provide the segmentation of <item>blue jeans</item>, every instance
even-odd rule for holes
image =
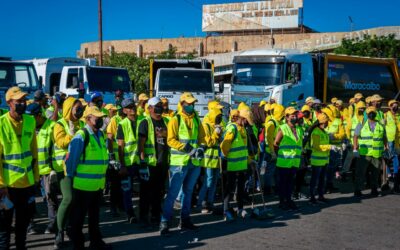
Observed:
[[[394,142],[388,142],[388,146],[390,151],[393,153],[394,157],[392,161],[393,167],[393,174],[397,174],[398,172],[399,166],[399,162],[398,155],[397,155],[395,150],[395,146]],[[390,173],[390,170],[388,166],[387,173]]]
[[[207,200],[206,198],[207,206],[213,207],[216,188],[218,177],[219,179],[219,175],[220,169],[218,168],[206,168],[206,172],[205,173],[203,182],[200,191],[198,195],[198,201],[197,206],[201,207],[204,200],[205,200],[206,195],[207,193]]]
[[[128,216],[129,217],[134,216],[133,204],[132,200],[133,192],[133,186],[132,184],[134,176],[137,175],[138,169],[136,166],[132,166],[128,168],[127,169],[129,174],[125,177],[121,178],[121,186],[123,198],[123,202],[125,211]]]
[[[166,222],[170,220],[173,214],[173,207],[175,199],[176,199],[182,186],[181,212],[181,220],[185,220],[190,218],[190,213],[192,194],[193,190],[201,171],[200,167],[195,166],[189,161],[187,165],[182,167],[172,166],[170,168],[170,178],[169,187],[166,199],[165,199],[163,208],[163,212],[161,220],[162,222]]]
[[[272,161],[271,158],[271,154],[265,152],[265,159],[267,162],[267,166],[265,174],[264,173],[264,190],[266,190],[265,188],[270,187],[272,187],[275,182],[276,185],[275,177],[276,161]]]

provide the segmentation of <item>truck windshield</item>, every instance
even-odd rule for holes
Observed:
[[[174,91],[181,92],[185,91],[196,92],[213,92],[213,88],[212,77],[211,71],[207,70],[170,70],[172,69],[164,70],[161,69],[159,72],[159,91]]]
[[[130,79],[127,70],[121,69],[110,68],[94,67],[88,67],[87,74],[89,85],[90,91],[113,92],[119,89],[123,90],[125,92],[130,92]]]
[[[238,63],[235,68],[233,80],[234,84],[245,85],[278,85],[282,83],[282,64],[262,63]]]
[[[38,88],[38,80],[33,65],[24,63],[19,64],[14,62],[0,62],[0,89],[7,89],[13,86],[18,86],[24,90],[33,90]]]

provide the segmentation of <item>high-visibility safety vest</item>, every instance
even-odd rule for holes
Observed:
[[[85,154],[81,154],[80,159],[73,178],[73,188],[84,191],[97,191],[105,187],[105,178],[106,172],[108,165],[109,159],[106,145],[104,135],[100,131],[99,142],[97,142],[95,136],[89,132],[89,142],[84,150],[85,150]],[[79,130],[77,133],[85,140],[85,133],[83,130]],[[85,155],[85,159],[83,159],[83,155]]]
[[[381,158],[384,150],[384,140],[383,142],[384,134],[384,128],[379,122],[375,122],[375,128],[373,132],[370,130],[369,121],[367,121],[362,127],[358,143],[359,143],[359,154],[365,156],[370,156],[376,158]]]
[[[131,165],[139,164],[138,140],[138,136],[139,122],[137,122],[136,131],[132,130],[131,120],[127,119],[129,118],[124,118],[120,123],[119,125],[121,125],[123,131],[125,144],[124,149],[124,158],[125,166],[128,167],[133,166]]]
[[[118,146],[116,138],[114,138],[114,140],[112,142],[113,148],[113,152],[111,153],[114,153],[115,157],[116,160],[119,161],[118,148]],[[122,120],[122,118],[118,115],[115,116],[110,119],[112,120],[113,118],[116,122],[117,126],[119,125]]]
[[[328,164],[329,160],[330,150],[324,151],[319,150],[312,147],[311,160],[311,165],[314,166],[324,166]],[[314,129],[311,136],[312,139],[313,135],[318,135],[319,137],[319,141],[320,145],[328,145],[329,143],[329,135],[323,130],[322,130],[318,127]],[[311,143],[313,146],[313,141],[311,138]]]
[[[151,117],[146,117],[145,119],[140,122],[147,121],[148,127],[148,133],[144,148],[145,160],[148,166],[156,166],[157,164],[157,158],[155,144],[155,135],[153,123]],[[167,124],[166,119],[163,117],[162,119],[165,125]]]
[[[336,134],[340,131],[339,130],[341,124],[341,120],[339,118],[335,118],[331,124],[325,129],[328,134]],[[339,145],[343,142],[342,141],[341,139],[335,139],[335,138],[331,140],[330,143],[335,145]]]
[[[280,126],[280,128],[283,134],[283,137],[279,147],[276,166],[283,168],[290,168],[294,167],[298,168],[300,166],[302,149],[303,131],[299,125],[295,127],[297,135],[297,138],[296,138],[288,124],[284,124]]]
[[[53,168],[58,170],[63,169],[64,169],[64,164],[65,158],[68,152],[68,147],[64,149],[63,148],[59,148],[54,142],[54,153],[53,164]],[[63,118],[59,120],[58,119],[57,123],[62,126],[65,130],[66,133],[72,136],[72,135],[69,129],[69,125],[65,119]],[[79,121],[79,127],[83,129],[84,123],[85,122]]]
[[[351,124],[352,126],[350,131],[351,141],[353,145],[354,143],[354,134],[356,127],[357,129],[358,124],[362,123],[358,120],[357,116],[353,116],[351,120]]]
[[[45,175],[49,174],[52,170],[52,159],[54,155],[52,137],[53,133],[53,129],[56,123],[48,118],[37,133],[38,155],[38,166],[40,175]],[[62,172],[64,168],[55,168],[54,170],[57,172]]]
[[[198,142],[199,120],[196,116],[193,120],[193,128],[191,129],[191,133],[189,133],[189,130],[186,124],[180,117],[178,119],[179,114],[178,114],[171,119],[176,119],[178,120],[179,128],[178,132],[179,142],[185,144],[189,143],[193,148],[198,148]],[[171,148],[170,166],[179,166],[177,167],[187,166],[190,159],[190,156],[185,152],[180,151],[173,148]],[[200,162],[197,160],[192,158],[191,161],[194,166],[199,166]]]
[[[391,142],[395,141],[397,130],[397,124],[398,122],[397,117],[394,117],[390,110],[386,114],[386,128],[385,126],[386,131],[386,135],[389,142]]]
[[[22,117],[22,133],[20,139],[15,132],[12,124],[7,115],[0,116],[0,142],[3,148],[2,162],[3,168],[3,179],[5,186],[13,185],[16,182],[22,178],[27,178],[29,184],[34,186],[33,161],[31,150],[31,144],[35,131],[36,124],[34,118],[24,114]]]
[[[230,171],[242,171],[247,169],[248,157],[248,152],[247,147],[244,140],[240,134],[238,130],[237,125],[233,123],[229,123],[226,128],[226,133],[232,133],[234,134],[234,138],[232,142],[231,147],[227,156],[226,155],[227,161],[227,170]]]
[[[273,118],[272,118],[267,122],[269,123],[273,123],[275,128],[273,137],[275,138],[279,129],[279,122],[277,121]],[[267,138],[268,134],[267,136],[267,129],[265,129],[265,134],[266,152],[270,154],[271,154],[271,151],[268,145]]]
[[[207,147],[207,148],[204,153],[204,167],[209,168],[215,168],[219,167],[219,143],[216,144],[211,147]],[[208,132],[210,136],[213,134],[214,130],[211,126],[211,125],[207,123],[202,123],[206,126],[202,126],[208,129]]]

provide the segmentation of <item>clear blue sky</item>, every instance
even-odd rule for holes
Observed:
[[[1,2],[0,21],[0,56],[10,56],[16,59],[27,59],[35,57],[76,56],[76,52],[79,48],[81,43],[94,41],[98,38],[97,17],[97,0],[5,0]],[[201,0],[103,0],[103,39],[108,40],[179,37],[183,35],[187,37],[204,35],[201,31],[201,4],[236,2],[244,1]],[[321,32],[338,31],[348,31],[350,27],[348,16],[352,16],[356,30],[373,27],[384,26],[400,25],[400,20],[398,12],[400,8],[400,0],[383,0],[379,1],[365,0],[337,0],[333,1],[321,0],[304,0],[304,24]]]

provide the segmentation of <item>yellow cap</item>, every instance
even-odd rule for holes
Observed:
[[[373,98],[369,96],[365,98],[365,102],[368,103],[369,103],[373,100],[370,99]]]
[[[340,106],[344,105],[343,104],[343,101],[338,99],[334,104],[336,104]]]
[[[91,107],[86,107],[83,117],[84,118],[88,117],[86,116],[92,115],[96,117],[103,117],[107,115],[105,114],[98,109],[98,107],[94,106],[89,106]]]
[[[364,97],[363,96],[361,93],[356,93],[354,96],[354,98],[360,99]]]
[[[264,105],[264,111],[268,112],[269,111],[271,110],[271,104],[267,103]]]
[[[302,112],[308,111],[311,112],[311,108],[307,105],[303,105],[303,107],[301,109]]]
[[[349,100],[349,104],[353,104],[355,101],[355,99],[354,98],[350,98]]]
[[[164,103],[169,103],[169,102],[167,98],[163,97],[162,99],[161,97],[161,101],[164,105]]]
[[[214,100],[209,102],[208,103],[208,110],[211,111],[211,110],[216,108],[218,109],[222,109],[223,107],[218,101]]]
[[[180,102],[184,102],[183,101],[189,104],[191,104],[198,101],[192,94],[193,93],[188,92],[184,92],[184,94],[183,92],[180,98]]]
[[[398,104],[400,103],[396,100],[390,100],[388,103],[389,108],[392,104],[396,103]]]
[[[313,103],[314,101],[314,97],[307,97],[305,101],[306,104],[311,103],[309,102]]]
[[[243,110],[239,110],[239,116],[246,119],[250,125],[251,125],[255,124],[253,122],[253,117],[251,111],[246,109],[241,109]]]
[[[372,102],[377,101],[381,101],[384,99],[378,94],[374,94],[371,98],[370,101]]]
[[[259,107],[262,107],[266,105],[268,103],[264,100],[263,100],[259,103]]]
[[[88,104],[83,98],[79,98],[79,102],[80,100],[83,106],[87,106]]]
[[[148,94],[143,93],[139,95],[139,101],[145,101],[149,99],[150,98],[146,95]]]
[[[362,108],[366,108],[366,106],[365,102],[361,101],[360,101],[356,104],[356,108],[358,109]]]
[[[285,115],[291,115],[296,113],[297,112],[299,111],[295,108],[293,107],[289,107],[285,109]]]
[[[376,112],[376,110],[377,112],[376,107],[373,106],[369,106],[366,111],[367,115],[368,114],[372,112]]]
[[[329,119],[329,120],[333,121],[334,117],[334,112],[329,108],[324,108],[323,107],[322,112],[326,114]]]
[[[235,116],[239,116],[240,114],[240,112],[236,109],[234,109],[230,111],[230,118],[234,117]]]
[[[250,107],[246,104],[243,102],[242,102],[238,105],[238,109],[239,111],[242,110],[250,110]]]
[[[334,97],[331,99],[331,103],[334,104],[337,102],[338,98]]]
[[[329,121],[329,119],[327,115],[323,113],[319,113],[317,117],[318,121],[320,124],[325,123]]]
[[[118,108],[112,104],[107,104],[104,108],[104,109],[109,110],[118,110]]]
[[[11,87],[6,93],[6,101],[13,100],[18,100],[28,95],[27,94],[27,93],[22,91],[19,87]]]
[[[277,104],[273,105],[271,105],[271,110],[272,108],[272,106],[274,106],[273,109],[273,117],[276,121],[280,121],[284,116],[285,114],[285,110],[284,106],[279,104]]]

